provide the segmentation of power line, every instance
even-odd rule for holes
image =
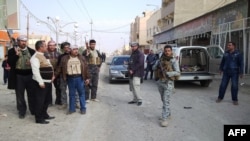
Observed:
[[[102,30],[97,30],[96,28],[96,31],[106,32],[107,30],[107,32],[110,31],[111,31],[123,28],[130,25],[131,24],[128,24],[118,27],[110,29]]]
[[[72,21],[75,21],[73,19],[63,6],[59,1],[60,0],[57,0],[58,3],[63,10]]]
[[[80,0],[80,2],[81,2],[83,7],[87,14],[91,22],[92,22],[92,19],[86,7],[85,6],[84,2],[82,1],[84,0]]]
[[[76,0],[74,0],[75,3],[82,13],[85,13],[79,5]]]
[[[115,32],[103,31],[95,30],[93,29],[94,32],[105,33],[129,33],[129,31],[125,31]]]
[[[38,22],[42,24],[45,24],[48,28],[54,32],[56,32],[52,26],[46,22],[42,20],[41,20],[38,18],[31,12],[30,11],[24,4],[21,0],[20,1],[20,3],[22,6],[27,12],[28,14],[29,12],[29,16],[32,18],[33,18]]]

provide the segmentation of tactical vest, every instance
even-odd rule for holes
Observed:
[[[170,72],[174,71],[173,69],[173,65],[170,59],[169,61],[165,60],[164,60],[161,58],[157,67],[157,68],[154,73],[155,74],[155,78],[161,80],[161,81],[172,80],[178,80],[179,78],[179,76],[175,76],[169,77],[167,76],[166,72]]]
[[[20,50],[20,51],[19,57],[16,64],[16,69],[26,70],[27,69],[31,69],[30,61],[31,55],[28,49],[24,50]]]
[[[88,60],[88,64],[96,65],[100,65],[101,63],[100,53],[96,50],[92,50],[94,51],[90,51],[89,59]],[[96,53],[96,55],[93,54]]]

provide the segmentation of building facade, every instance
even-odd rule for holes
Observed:
[[[149,49],[149,46],[147,42],[147,22],[149,18],[150,18],[153,13],[153,11],[148,11],[141,13],[144,15],[140,17],[138,15],[135,19],[135,20],[131,25],[130,30],[131,28],[130,35],[130,42],[138,42],[140,45],[141,50],[145,53],[148,53]]]
[[[172,28],[167,29],[159,33],[154,36],[155,43],[158,44],[175,43],[178,45],[204,45],[204,46],[213,44],[220,45],[225,50],[226,42],[231,41],[236,42],[238,49],[244,53],[245,73],[250,73],[249,62],[250,62],[248,54],[250,54],[249,47],[250,43],[249,26],[249,17],[248,19],[250,13],[249,9],[249,5],[250,5],[248,0],[241,0],[229,1],[220,2],[220,6],[215,7],[216,10],[208,11],[204,14],[178,25],[177,19],[175,24],[175,16],[174,14]],[[176,4],[177,0],[173,1],[168,1]]]
[[[10,39],[6,31],[0,31],[0,59],[3,59],[6,54],[7,54],[8,48],[12,47],[11,46],[10,41]],[[18,34],[20,33],[14,32],[11,37],[16,38],[20,35]]]
[[[153,37],[156,34],[161,32],[161,30],[159,26],[158,25],[157,21],[160,19],[161,19],[161,9],[157,9],[159,10],[154,11],[150,18],[147,21],[147,42],[150,50],[152,50],[157,51],[157,47],[158,48],[154,42]]]

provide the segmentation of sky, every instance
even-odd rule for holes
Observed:
[[[56,41],[55,33],[49,29],[47,25],[44,22],[48,23],[55,30],[55,26],[52,21],[46,17],[50,17],[55,20],[56,16],[59,20],[59,25],[63,26],[66,25],[65,27],[61,29],[65,34],[61,33],[58,38],[60,42],[67,40],[67,33],[72,37],[75,31],[76,30],[78,33],[77,40],[73,39],[68,36],[68,39],[71,44],[75,44],[75,41],[80,46],[85,43],[85,37],[87,40],[91,39],[91,25],[92,25],[92,38],[97,41],[96,48],[103,52],[110,53],[120,48],[125,44],[128,45],[129,43],[130,23],[131,24],[137,16],[143,16],[142,13],[144,11],[152,11],[157,9],[161,7],[161,0],[94,0],[20,0],[20,31],[23,35],[27,33],[27,14],[30,13],[29,24],[29,33],[50,35]],[[74,30],[74,24],[65,25],[72,22],[78,22],[78,28]],[[91,20],[93,24],[91,24]]]

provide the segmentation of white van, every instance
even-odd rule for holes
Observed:
[[[208,87],[210,83],[211,83],[213,79],[215,74],[219,72],[219,66],[224,52],[222,48],[216,45],[212,46],[207,46],[209,47],[201,46],[187,46],[173,47],[173,49],[174,57],[178,60],[181,73],[181,75],[178,81],[199,81],[202,87]]]

